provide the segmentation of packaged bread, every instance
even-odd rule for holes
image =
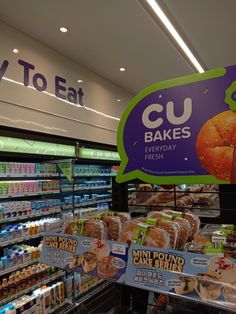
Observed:
[[[126,222],[122,230],[122,232],[119,238],[119,241],[123,242],[127,242],[129,244],[133,243],[140,244],[148,246],[163,248],[169,248],[170,246],[170,238],[167,232],[159,228],[140,222],[141,221],[136,219]]]
[[[173,221],[167,221],[159,219],[153,218],[155,217],[159,217],[159,212],[150,212],[148,216],[149,219],[146,220],[147,223],[150,223],[150,219],[156,220],[155,221],[155,226],[165,231],[169,234],[170,240],[170,247],[174,249],[176,248],[177,243],[180,231],[179,225]]]
[[[121,230],[122,225],[120,217],[116,216],[104,216],[102,219],[102,221],[106,223],[107,227],[107,235],[108,240],[110,240],[117,241],[119,237]]]
[[[64,231],[64,233],[78,236],[82,236],[95,238],[99,239],[104,240],[107,238],[107,234],[106,225],[103,221],[99,220],[86,220],[81,219],[77,220],[74,220],[67,222]]]
[[[191,241],[192,241],[194,237],[198,231],[200,226],[200,222],[199,217],[191,213],[186,212],[182,212],[170,210],[168,210],[170,209],[162,211],[170,215],[186,219],[190,223],[190,227],[188,239],[186,240]]]

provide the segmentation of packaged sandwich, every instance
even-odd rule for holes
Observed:
[[[180,231],[179,225],[175,222],[174,221],[170,221],[162,220],[155,217],[160,217],[159,212],[152,212],[150,213],[149,213],[146,223],[151,224],[155,224],[155,226],[165,231],[169,234],[170,240],[170,247],[174,249],[176,248],[176,246],[178,239]]]
[[[64,231],[64,233],[78,236],[82,236],[95,238],[103,240],[107,239],[107,232],[106,225],[103,221],[99,220],[86,220],[80,219],[78,220],[74,220],[67,222]]]
[[[139,219],[131,220],[131,221],[126,222],[122,230],[122,232],[119,238],[119,241],[123,242],[139,244],[149,246],[163,248],[169,248],[170,246],[170,238],[167,232],[161,229],[154,226],[149,225],[145,223],[141,223]]]

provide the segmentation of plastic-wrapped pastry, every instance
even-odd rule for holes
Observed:
[[[167,221],[159,219],[154,218],[156,217],[160,217],[159,212],[153,212],[149,213],[148,217],[152,219],[156,219],[156,227],[157,227],[168,232],[170,239],[170,245],[172,249],[176,248],[176,246],[178,239],[180,231],[179,225],[176,222],[172,221]],[[147,222],[148,224],[148,219]]]
[[[188,239],[188,241],[192,241],[192,240],[198,231],[200,226],[200,222],[199,217],[191,213],[185,212],[187,213],[182,212],[184,213],[180,212],[171,210],[164,210],[163,212],[167,213],[167,214],[183,218],[188,220],[190,224],[190,229]]]
[[[190,225],[189,221],[187,219],[178,217],[173,217],[173,221],[177,223],[178,224],[180,228],[180,232],[179,237],[177,243],[177,248],[178,248],[182,249],[187,241],[189,236],[190,228],[191,228]]]
[[[169,248],[170,246],[170,239],[169,234],[165,231],[159,228],[145,224],[139,222],[141,221],[135,219],[135,220],[128,221],[124,226],[121,234],[119,238],[119,241],[124,242],[128,242],[130,245],[133,241],[133,238],[139,227],[144,225],[147,230],[143,245],[162,248]],[[135,243],[139,244],[138,242]],[[142,233],[141,236],[143,236]]]
[[[195,289],[203,301],[204,300],[215,300],[219,298],[221,294],[221,290],[222,286],[221,284],[217,282],[217,278],[209,275],[207,274],[198,274],[197,277],[198,283]]]
[[[183,248],[183,247],[187,241],[191,227],[190,228],[190,224],[188,220],[184,218],[176,217],[172,216],[167,214],[168,217],[169,215],[168,219],[172,219],[172,221],[176,222],[180,229],[178,238],[177,243],[177,248]],[[154,212],[149,214],[152,215],[153,218],[158,219],[163,219],[166,214],[166,212]],[[168,210],[167,211],[168,213]]]
[[[131,217],[129,213],[125,212],[116,212],[116,216],[118,216],[121,220],[122,223],[126,222],[127,220],[131,220]]]
[[[102,218],[103,222],[105,222],[107,226],[108,238],[110,240],[117,241],[119,237],[121,230],[122,225],[121,223],[121,219],[119,217],[115,216],[106,216]]]
[[[70,234],[72,235],[90,237],[99,239],[104,240],[107,238],[107,233],[106,226],[104,222],[100,220],[84,220],[80,219],[82,220],[75,220],[67,222],[64,231],[66,234]]]
[[[183,218],[187,219],[189,222],[191,227],[190,234],[188,240],[189,241],[191,241],[197,233],[199,231],[200,225],[200,221],[197,215],[195,215],[191,213],[186,212],[186,213],[183,214]]]

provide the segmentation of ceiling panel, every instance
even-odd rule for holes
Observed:
[[[236,21],[235,17],[236,9],[236,0],[164,0],[163,2],[168,8],[170,12],[195,48],[203,60],[207,65],[209,69],[236,64],[236,43],[235,39],[236,29]]]
[[[139,3],[135,0],[72,0],[68,1],[58,0],[43,0],[39,1],[25,0],[0,0],[0,19],[33,37],[100,75],[134,94],[146,86],[156,82],[192,73],[192,70]],[[65,35],[58,31],[60,26],[67,26],[70,30]],[[124,72],[118,71],[122,65],[128,69]]]

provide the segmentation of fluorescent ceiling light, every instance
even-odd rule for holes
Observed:
[[[157,3],[155,0],[146,0],[156,14],[167,29],[175,40],[186,55],[197,70],[198,72],[202,73],[205,71],[201,65],[191,51],[179,34],[170,21],[161,8]]]
[[[120,70],[122,72],[126,70],[124,67],[121,67]]]
[[[76,81],[79,83],[83,83],[83,81],[84,80],[80,79]]]
[[[16,54],[19,53],[19,50],[15,48],[11,51]]]
[[[117,101],[118,102],[120,102],[122,100],[118,98]]]
[[[69,30],[65,27],[60,27],[60,31],[64,33],[65,33]]]

